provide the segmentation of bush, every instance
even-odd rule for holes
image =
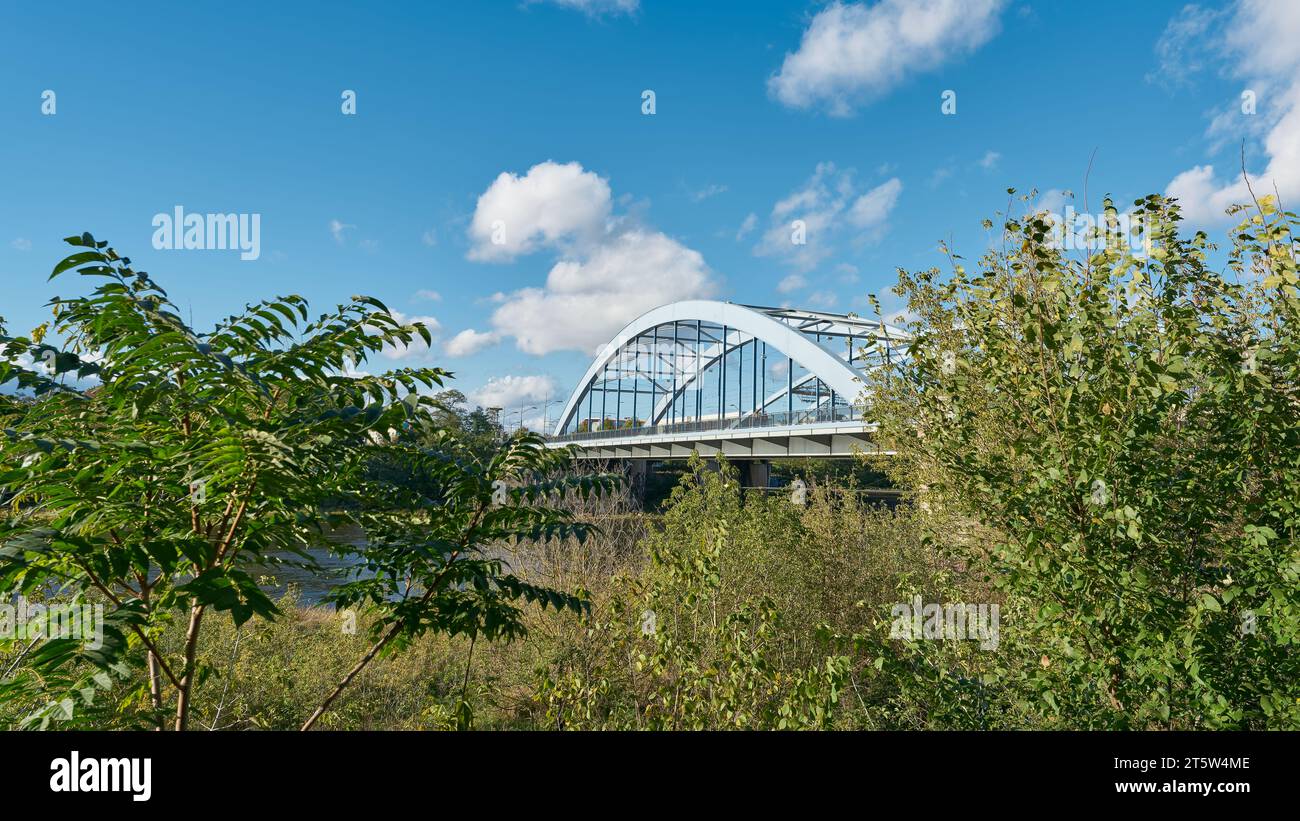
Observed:
[[[1073,728],[1264,728],[1300,726],[1300,553],[1296,536],[1300,494],[1300,324],[1293,214],[1280,212],[1269,199],[1234,233],[1230,281],[1207,266],[1207,236],[1180,237],[1177,204],[1154,195],[1135,204],[1154,247],[1149,257],[1136,257],[1112,227],[1102,229],[1103,249],[1082,259],[1069,258],[1047,241],[1050,227],[1041,214],[1006,222],[1006,253],[990,252],[973,274],[957,261],[946,279],[936,271],[901,275],[900,289],[919,318],[911,357],[896,372],[880,374],[867,395],[885,447],[899,452],[890,469],[927,505],[984,527],[983,538],[946,538],[936,545],[997,586],[1015,639],[1001,664],[988,664],[980,682],[1018,723]],[[899,683],[917,699],[928,699],[934,676],[907,676]]]

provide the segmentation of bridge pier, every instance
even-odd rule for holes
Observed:
[[[770,480],[771,466],[768,460],[757,459],[748,461],[745,486],[749,487],[765,489],[769,487]]]
[[[630,459],[626,461],[629,486],[634,497],[640,502],[644,502],[647,483],[651,470],[650,459]]]
[[[737,476],[743,488],[768,488],[770,483],[771,465],[768,459],[730,459],[730,463],[737,472]],[[721,469],[715,457],[704,460],[705,469],[712,472],[716,472]]]

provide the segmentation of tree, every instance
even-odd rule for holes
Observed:
[[[416,478],[414,485],[359,487],[359,496],[374,491],[386,492],[395,503],[383,510],[367,510],[358,518],[367,533],[366,546],[356,549],[358,578],[337,587],[328,598],[339,607],[366,606],[377,613],[372,646],[323,701],[301,729],[311,729],[358,674],[386,648],[403,646],[427,631],[490,641],[516,639],[526,634],[519,601],[587,613],[587,601],[581,594],[567,594],[527,582],[509,571],[504,555],[507,545],[524,539],[539,542],[586,539],[595,527],[577,519],[571,511],[542,504],[575,493],[582,497],[615,491],[622,478],[608,474],[566,475],[570,454],[547,448],[540,436],[524,433],[514,436],[483,459],[453,432],[438,433],[432,447],[409,445],[389,449]],[[472,719],[463,693],[457,709],[458,726],[468,728]]]
[[[449,431],[481,453],[490,451],[507,436],[500,422],[481,407],[468,408],[467,398],[461,391],[452,389],[439,392],[433,397],[437,408],[431,416],[431,429],[438,431]]]
[[[1051,242],[1052,227],[1042,213],[1005,221],[1005,251],[989,253],[972,273],[954,256],[952,272],[901,273],[899,289],[919,318],[909,359],[893,372],[877,374],[866,396],[884,447],[899,453],[891,469],[925,506],[956,511],[986,528],[984,540],[948,535],[940,544],[1000,588],[1017,619],[1002,622],[1018,637],[1013,662],[989,664],[984,678],[1023,714],[1048,725],[1086,727],[1294,727],[1300,724],[1300,557],[1297,514],[1300,490],[1300,295],[1297,290],[1295,216],[1267,198],[1233,234],[1229,279],[1208,267],[1212,247],[1204,233],[1181,237],[1177,202],[1154,195],[1134,203],[1152,252],[1135,254],[1110,201],[1092,252],[1074,259]]]
[[[104,648],[92,651],[73,637],[48,639],[28,657],[31,675],[0,692],[0,699],[52,681],[68,687],[27,722],[42,727],[74,705],[94,702],[96,687],[82,688],[69,672],[89,667],[100,692],[122,676],[138,682],[121,707],[144,700],[152,723],[186,730],[198,669],[195,655],[205,618],[211,610],[240,622],[277,616],[277,608],[255,582],[251,571],[294,560],[310,563],[308,547],[333,548],[326,535],[333,526],[350,519],[372,525],[381,514],[392,520],[366,558],[415,585],[432,584],[431,591],[386,620],[403,634],[429,628],[428,608],[457,629],[497,635],[510,614],[502,601],[520,597],[569,604],[559,593],[515,585],[490,564],[463,565],[436,553],[440,545],[476,546],[479,535],[506,532],[504,511],[469,522],[460,513],[486,475],[512,476],[544,458],[529,441],[514,442],[489,474],[465,468],[457,451],[418,454],[411,437],[436,406],[421,390],[440,386],[448,373],[436,368],[404,368],[377,375],[358,375],[355,368],[381,347],[431,339],[423,324],[402,324],[375,298],[358,296],[311,321],[304,298],[292,295],[253,304],[202,334],[188,327],[160,287],[104,243],[87,234],[66,240],[79,249],[55,266],[51,279],[71,270],[104,280],[89,296],[52,300],[54,328],[68,343],[61,351],[36,338],[0,336],[0,382],[31,391],[35,402],[4,397],[0,484],[16,494],[0,530],[0,587],[35,594],[54,588],[102,600],[110,608]],[[367,478],[375,459],[418,459],[457,498],[454,521],[413,491]],[[403,567],[397,525],[402,506],[423,529]],[[437,584],[454,581],[488,585],[493,595],[456,599]],[[358,501],[384,491],[393,496],[381,513],[360,513]],[[185,625],[180,647],[162,646],[163,630],[174,620]],[[86,392],[65,385],[59,377],[72,373],[100,384]],[[514,521],[553,527],[545,513],[530,511]],[[349,588],[342,598],[357,602],[375,590],[373,585]],[[52,376],[22,363],[28,358],[49,363]],[[143,654],[146,674],[137,678],[130,666]]]

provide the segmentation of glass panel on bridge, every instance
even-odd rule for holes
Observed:
[[[709,429],[767,427],[855,420],[857,396],[845,396],[791,355],[757,335],[706,319],[679,319],[650,326],[632,336],[611,355],[606,354],[559,429],[563,438],[637,435],[653,428],[656,433]],[[834,358],[839,369],[857,373],[899,354],[905,334],[855,316],[727,305],[731,309],[753,310],[789,327]]]

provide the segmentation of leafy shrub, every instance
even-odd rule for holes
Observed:
[[[880,374],[867,395],[885,447],[899,452],[889,469],[927,505],[983,526],[980,539],[953,534],[936,545],[990,581],[1005,598],[1016,652],[988,668],[980,680],[1021,724],[1082,728],[1259,728],[1300,726],[1300,557],[1296,509],[1300,501],[1300,306],[1296,271],[1295,216],[1267,200],[1235,231],[1227,278],[1206,265],[1211,246],[1204,233],[1180,237],[1177,204],[1154,195],[1134,203],[1154,247],[1149,257],[1135,255],[1112,221],[1099,235],[1100,250],[1076,260],[1049,243],[1050,227],[1041,213],[1005,223],[1007,252],[990,252],[971,273],[957,260],[947,278],[934,270],[901,276],[900,289],[919,318],[912,356],[896,372]],[[899,681],[915,699],[926,699],[934,677],[910,676]]]

